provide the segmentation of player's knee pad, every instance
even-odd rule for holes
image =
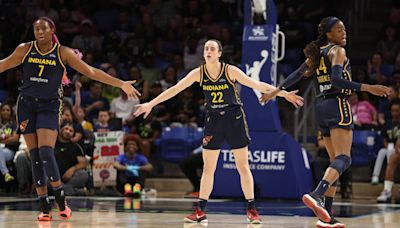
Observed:
[[[32,175],[35,186],[40,187],[46,186],[46,176],[44,170],[43,165],[40,158],[39,154],[39,150],[40,149],[36,148],[29,151],[30,154],[32,170]]]
[[[347,169],[350,167],[352,161],[351,157],[350,157],[346,155],[340,155],[335,158],[335,160],[330,164],[329,168],[330,167],[336,170],[337,170],[340,175]]]
[[[39,148],[39,152],[41,160],[43,164],[43,166],[46,172],[48,177],[51,182],[59,181],[60,180],[60,176],[58,166],[55,157],[53,148],[48,146],[44,146]]]

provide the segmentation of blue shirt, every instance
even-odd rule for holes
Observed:
[[[145,165],[149,163],[147,158],[142,154],[140,153],[136,153],[133,158],[129,157],[125,154],[119,155],[116,159],[116,161],[125,166],[134,165],[141,166]],[[132,177],[134,176],[130,171],[126,170],[125,173],[128,176]]]

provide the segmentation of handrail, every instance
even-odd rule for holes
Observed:
[[[315,97],[313,94],[314,88],[315,88],[313,83],[310,83],[307,88],[303,95],[304,99],[304,103],[303,107],[301,107],[295,110],[294,115],[294,136],[295,140],[299,142],[299,135],[301,131],[302,133],[302,142],[305,143],[307,142],[307,131],[308,133],[307,117],[311,115],[312,125],[313,129],[315,125],[315,121],[314,114],[315,116],[314,105]],[[302,112],[302,116],[300,122],[299,120],[301,110]]]

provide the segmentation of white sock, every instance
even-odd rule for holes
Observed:
[[[384,190],[386,190],[391,192],[392,187],[394,183],[393,181],[389,181],[385,180],[384,183]]]

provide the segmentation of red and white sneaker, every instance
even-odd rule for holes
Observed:
[[[190,215],[185,218],[184,217],[184,222],[191,223],[206,223],[208,222],[207,217],[204,211],[202,211],[197,208],[196,208],[194,212]]]
[[[332,217],[329,223],[325,222],[324,222],[320,220],[317,221],[316,226],[316,227],[321,228],[346,228],[346,225],[345,224],[340,222],[333,217]]]
[[[40,212],[37,218],[38,221],[51,221],[52,219],[52,213],[51,211],[49,212]]]
[[[252,224],[261,224],[262,222],[262,221],[256,209],[251,209],[247,210],[247,214],[246,212],[248,222],[250,222]]]

